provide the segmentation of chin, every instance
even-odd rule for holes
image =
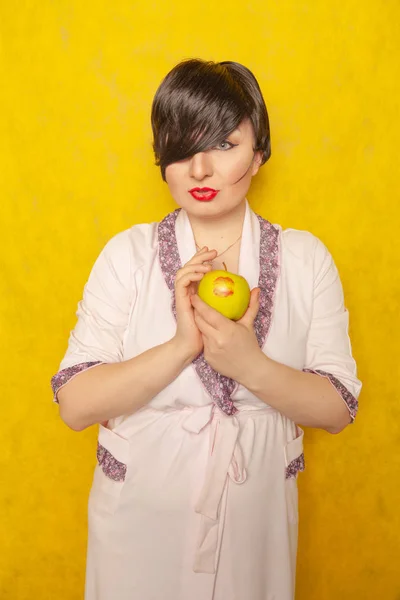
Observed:
[[[217,196],[215,199],[209,202],[203,202],[195,200],[187,201],[178,204],[189,213],[197,215],[211,216],[224,215],[236,210],[245,203],[245,198],[242,199],[235,202],[227,202]]]

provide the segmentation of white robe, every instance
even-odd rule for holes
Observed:
[[[89,530],[85,600],[294,600],[298,517],[296,476],[303,467],[303,431],[290,420],[239,385],[231,398],[239,412],[229,417],[215,406],[191,364],[138,413],[109,420],[107,427],[99,426],[98,462],[89,501]],[[70,337],[68,349],[53,382],[54,393],[85,368],[95,368],[97,363],[124,361],[172,338],[177,327],[171,308],[171,295],[161,270],[158,252],[157,223],[134,225],[110,240],[95,263],[77,311],[78,322]],[[360,389],[348,334],[348,317],[338,272],[326,247],[312,233],[273,226],[278,233],[278,276],[270,297],[272,302],[271,321],[263,350],[269,357],[295,369],[316,371],[330,379],[354,418]],[[260,252],[260,222],[247,203],[240,252],[239,273],[247,279],[251,289],[258,285]],[[175,231],[181,264],[185,263],[197,252],[187,213],[181,209],[176,221]]]

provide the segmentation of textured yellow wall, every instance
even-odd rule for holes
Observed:
[[[297,600],[395,600],[400,598],[398,567],[400,528],[398,350],[400,276],[398,156],[399,82],[398,1],[293,0],[209,3],[183,0],[168,2],[49,0],[27,0],[23,3],[3,2],[0,8],[1,66],[0,123],[1,255],[0,262],[2,449],[0,456],[0,599],[15,600],[42,599],[77,600],[82,598],[86,528],[86,500],[95,459],[95,430],[74,434],[61,423],[51,402],[49,382],[63,354],[85,280],[100,249],[113,234],[138,222],[158,219],[174,207],[153,163],[149,117],[152,96],[163,75],[180,59],[194,56],[219,60],[235,59],[249,66],[260,80],[271,118],[273,156],[254,183],[250,197],[253,208],[277,224],[310,230],[327,244],[338,263],[350,312],[353,347],[364,385],[358,422],[338,437],[307,430],[307,471],[300,477],[301,515]]]

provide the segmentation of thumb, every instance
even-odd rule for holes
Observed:
[[[259,308],[260,288],[254,288],[251,292],[250,298],[250,302],[247,310],[243,317],[237,322],[247,327],[251,327],[257,315]]]

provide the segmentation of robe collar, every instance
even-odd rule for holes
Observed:
[[[271,324],[273,304],[279,271],[279,229],[273,226],[270,222],[253,212],[246,199],[246,209],[242,233],[239,261],[239,274],[247,280],[251,289],[260,286],[260,308],[254,323],[255,332],[260,348],[264,346]],[[176,319],[174,285],[176,272],[197,253],[193,233],[187,213],[181,208],[165,216],[158,226],[159,259],[165,281],[172,294],[172,310]],[[231,398],[237,387],[237,382],[213,370],[201,353],[192,363],[207,392],[218,407],[229,416],[237,411]]]

